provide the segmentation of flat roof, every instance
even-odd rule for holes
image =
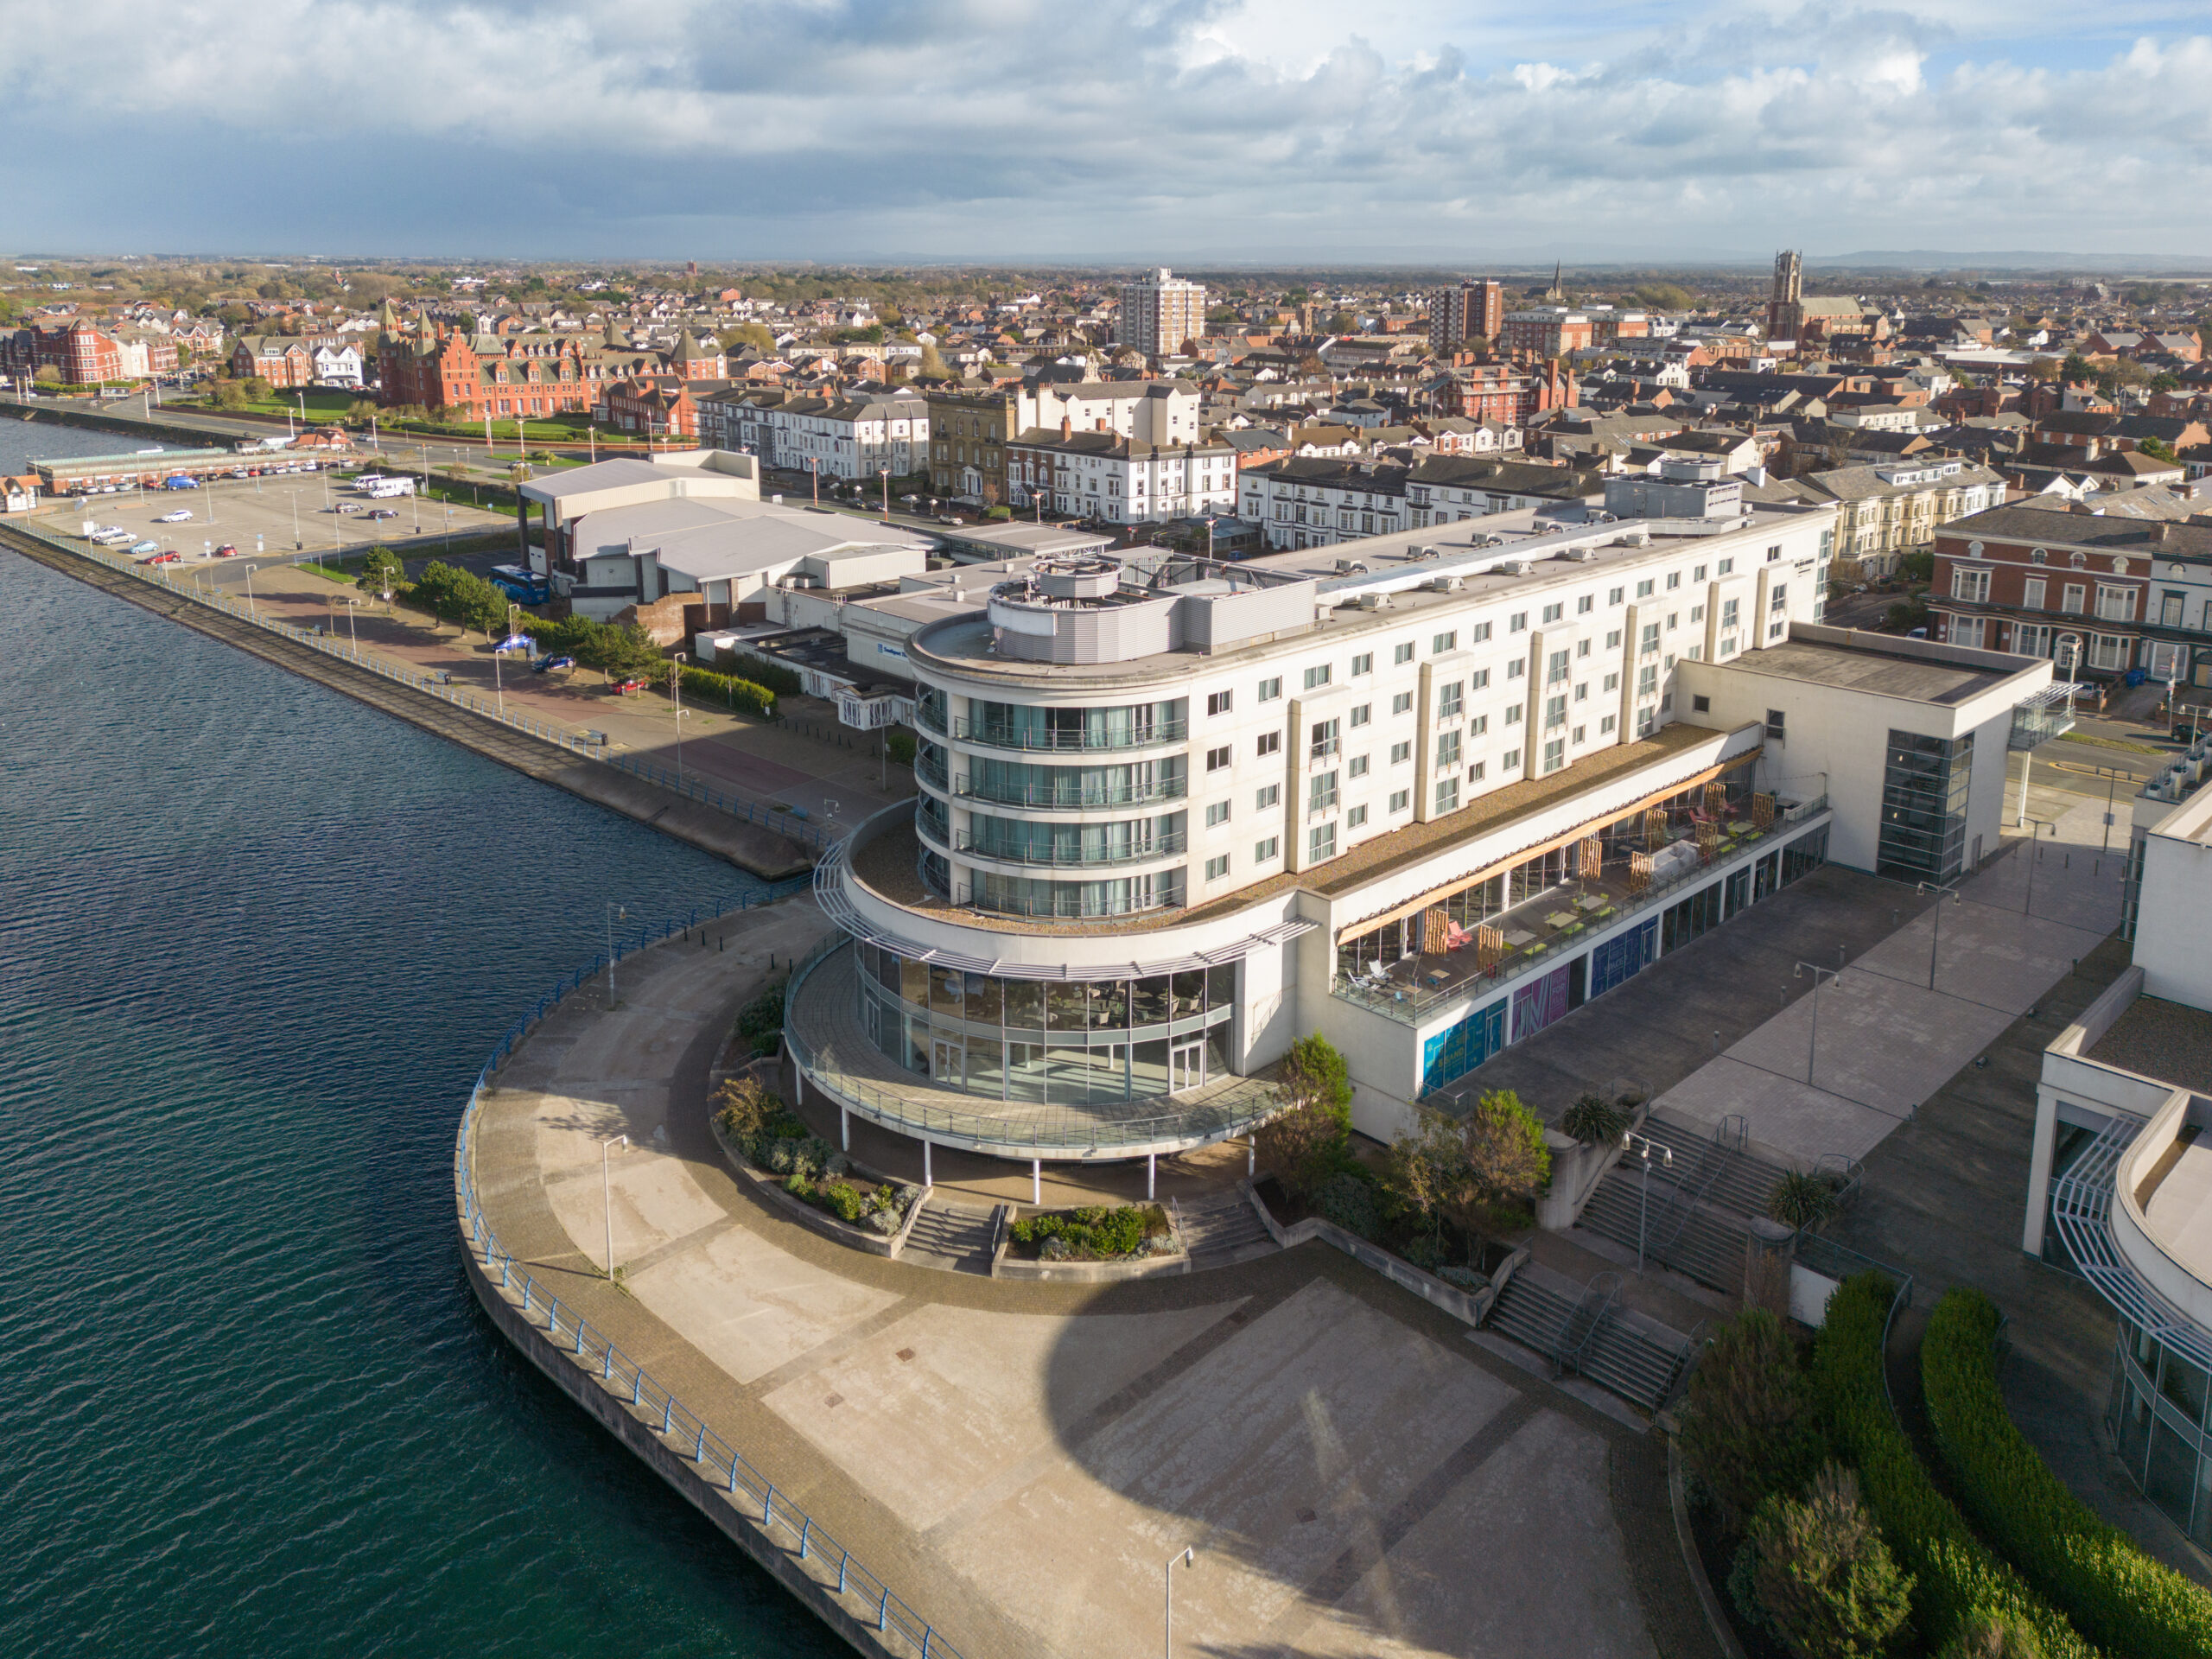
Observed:
[[[1722,671],[1762,674],[1894,698],[1948,706],[1967,702],[2033,668],[2036,659],[2023,658],[2021,670],[2008,671],[1973,664],[1926,659],[1904,652],[1853,645],[1839,645],[1800,639],[1794,634],[1789,639],[1708,666]]]
[[[2159,998],[2139,995],[2082,1057],[2205,1094],[2212,1094],[2212,1013]]]

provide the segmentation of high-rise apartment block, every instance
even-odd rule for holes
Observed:
[[[1205,289],[1204,284],[1175,277],[1168,268],[1160,267],[1122,288],[1118,342],[1154,358],[1179,353],[1186,340],[1195,340],[1205,333]]]
[[[1503,319],[1504,290],[1502,283],[1486,280],[1462,282],[1458,287],[1433,289],[1428,297],[1431,350],[1440,354],[1455,349],[1471,338],[1496,341]]]

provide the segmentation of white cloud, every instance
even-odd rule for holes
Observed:
[[[2101,51],[2067,50],[2071,8],[1968,0],[1928,13],[1751,3],[1681,26],[1674,10],[1602,3],[1560,20],[1468,21],[1464,7],[1421,3],[1356,13],[1301,0],[665,0],[656,5],[528,0],[37,0],[10,9],[10,54],[0,66],[0,129],[37,162],[18,176],[19,241],[42,226],[112,226],[108,240],[137,242],[180,202],[102,193],[122,156],[207,199],[175,218],[295,246],[294,229],[349,225],[423,239],[473,199],[489,248],[612,247],[649,224],[730,252],[868,248],[936,252],[1310,256],[1355,259],[1382,248],[1689,253],[1770,245],[2212,250],[2203,202],[2212,184],[2212,39],[2160,31],[2184,15],[2171,6],[2114,13]],[[99,41],[104,109],[87,130],[80,53]],[[430,165],[379,197],[373,184],[401,154]]]

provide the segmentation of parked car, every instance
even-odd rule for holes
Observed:
[[[644,679],[635,677],[632,677],[617,683],[613,689],[619,693],[628,693],[645,689],[648,683]]]
[[[238,550],[234,544],[225,543],[214,548],[214,557],[232,557],[237,555]]]
[[[160,565],[181,562],[182,556],[178,550],[168,550],[157,554],[146,562],[150,564]]]
[[[128,550],[130,555],[137,556],[153,553],[160,550],[160,543],[156,541],[149,539],[134,542]]]
[[[393,519],[398,516],[397,510],[387,508],[380,508],[371,511],[366,516],[371,519],[378,521]]]
[[[194,516],[192,510],[183,507],[161,515],[154,522],[162,524],[171,524],[190,521]]]
[[[548,671],[573,670],[576,666],[575,658],[568,655],[550,655],[539,658],[531,664],[533,672],[543,673]]]

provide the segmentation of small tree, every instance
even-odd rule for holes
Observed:
[[[782,1103],[750,1074],[727,1079],[715,1092],[710,1103],[716,1123],[733,1139],[744,1142],[762,1131],[782,1110]]]
[[[1612,1103],[1592,1092],[1580,1096],[1565,1111],[1560,1121],[1561,1131],[1587,1147],[1616,1143],[1630,1122],[1630,1115]]]
[[[364,593],[388,595],[404,579],[403,562],[387,548],[376,547],[365,556],[363,570],[355,585]]]
[[[1293,1042],[1274,1095],[1281,1109],[1255,1136],[1256,1160],[1290,1194],[1301,1197],[1316,1190],[1338,1164],[1350,1136],[1351,1090],[1345,1060],[1325,1038],[1316,1034]]]
[[[1447,1207],[1454,1221],[1471,1236],[1526,1225],[1529,1211],[1550,1182],[1550,1154],[1541,1123],[1513,1091],[1484,1092],[1460,1124],[1459,1142],[1464,1161],[1459,1189],[1448,1196]]]
[[[1833,1183],[1822,1176],[1795,1171],[1785,1172],[1777,1181],[1768,1198],[1767,1213],[1773,1219],[1800,1230],[1818,1225],[1834,1213],[1837,1207],[1836,1190]]]
[[[1966,1618],[1951,1642],[1942,1649],[1938,1659],[2044,1659],[2044,1649],[2031,1628],[2010,1616],[1978,1614]]]
[[[1772,1493],[1796,1491],[1826,1453],[1806,1384],[1788,1334],[1770,1313],[1751,1308],[1719,1328],[1692,1376],[1680,1440],[1684,1465],[1703,1482],[1732,1533]]]
[[[1909,1617],[1912,1578],[1900,1570],[1859,1502],[1856,1474],[1831,1463],[1821,1469],[1802,1502],[1777,1494],[1766,1499],[1754,1517],[1748,1541],[1757,1555],[1752,1574],[1753,1592],[1770,1630],[1796,1659],[1877,1659]]]

